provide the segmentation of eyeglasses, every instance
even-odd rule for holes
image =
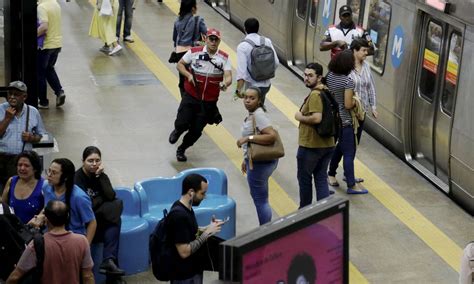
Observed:
[[[101,163],[101,159],[86,159],[85,162],[92,165],[92,164],[96,163],[94,164],[98,164]]]
[[[55,176],[59,174],[59,172],[49,169],[45,169],[44,173],[45,171],[46,176]]]
[[[219,38],[214,36],[210,36],[209,38],[208,36],[208,40],[212,42],[216,42],[219,41]]]

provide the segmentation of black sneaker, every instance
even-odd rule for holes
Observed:
[[[99,268],[99,272],[102,274],[115,275],[120,275],[120,276],[125,274],[125,271],[117,267],[117,266],[113,260],[112,258],[107,258],[109,259],[104,260],[100,266]]]
[[[171,133],[169,137],[169,143],[171,144],[175,144],[178,140],[180,136],[182,133],[183,132],[178,132],[175,128]]]
[[[185,149],[179,148],[178,147],[176,154],[177,161],[182,162],[186,162],[187,160],[187,158],[185,154]]]
[[[64,93],[65,92],[61,92],[56,98],[56,107],[60,107],[60,106],[64,105],[66,97]]]

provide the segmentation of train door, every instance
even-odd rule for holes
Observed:
[[[307,63],[313,61],[313,53],[316,31],[317,9],[318,0],[297,0],[295,3],[295,13],[293,17],[292,30],[292,35],[293,65],[303,71]]]
[[[445,184],[449,185],[449,165],[452,119],[457,88],[457,75],[461,58],[462,36],[462,28],[449,24],[429,15],[425,15],[420,38],[420,49],[418,60],[415,94],[413,98],[412,119],[412,157],[426,169],[436,176]],[[450,187],[443,187],[446,192]]]

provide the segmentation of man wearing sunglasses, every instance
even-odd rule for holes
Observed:
[[[199,46],[191,48],[180,60],[177,65],[177,69],[186,79],[184,85],[185,92],[182,93],[182,98],[174,124],[174,128],[169,137],[169,142],[174,145],[184,132],[188,131],[184,137],[181,145],[177,148],[176,157],[178,161],[183,162],[188,161],[184,151],[193,145],[200,137],[204,128],[208,124],[217,124],[221,122],[222,118],[217,107],[217,103],[221,89],[224,92],[232,82],[231,63],[228,54],[218,49],[221,39],[221,33],[217,29],[211,28],[207,30],[205,46]]]
[[[342,5],[339,10],[339,15],[340,23],[337,25],[331,25],[325,33],[324,38],[320,44],[320,51],[324,51],[331,50],[331,58],[332,58],[341,51],[347,49],[355,38],[362,38],[366,39],[369,43],[370,47],[368,55],[374,55],[374,47],[371,39],[369,35],[362,27],[358,26],[353,22],[352,15],[352,8],[348,5]]]
[[[16,155],[26,150],[32,150],[32,143],[40,142],[42,135],[46,133],[39,111],[35,108],[24,103],[27,97],[27,88],[26,84],[20,81],[14,81],[8,85],[7,102],[0,104],[0,192],[3,192],[3,188],[8,178],[16,174],[15,159]]]

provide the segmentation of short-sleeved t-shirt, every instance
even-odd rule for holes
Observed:
[[[67,228],[75,233],[86,235],[86,225],[90,222],[96,218],[92,209],[92,204],[90,199],[88,195],[80,188],[76,185],[74,185],[71,196],[70,201],[70,220],[69,224]],[[44,194],[45,204],[46,204],[51,200],[59,200],[66,203],[65,194],[60,195],[62,196],[57,197],[52,186],[50,185],[45,186],[43,194]]]
[[[327,148],[335,146],[334,137],[321,137],[317,132],[314,125],[299,122],[299,129],[298,142],[300,146],[310,148]],[[302,114],[306,116],[315,113],[323,113],[323,107],[322,100],[320,96],[320,90],[316,89],[311,91],[302,106],[301,110]]]
[[[171,272],[171,279],[176,280],[181,280],[190,278],[195,275],[202,272],[201,266],[196,254],[193,254],[184,259],[180,257],[176,248],[175,244],[186,244],[192,242],[197,238],[198,226],[195,215],[193,210],[188,208],[178,200],[172,205],[167,221],[168,240],[174,245],[173,254],[173,268]]]
[[[62,34],[61,27],[62,29],[61,18],[61,8],[57,1],[58,0],[40,0],[37,9],[38,19],[40,23],[48,22],[48,28],[45,39],[43,45],[43,49],[53,49],[62,47]]]
[[[82,269],[88,269],[93,267],[93,261],[91,257],[89,244],[85,236],[69,232],[62,234],[54,234],[49,232],[44,234],[45,255],[43,267],[42,283],[65,283],[80,284],[80,273]],[[16,266],[23,271],[29,271],[36,266],[36,256],[33,241],[28,245]]]
[[[339,112],[341,119],[343,127],[352,126],[352,118],[349,110],[346,109],[344,103],[345,90],[350,89],[354,90],[355,86],[354,82],[349,76],[336,74],[331,72],[329,72],[326,77],[327,85],[329,89],[335,96],[336,101],[339,107]]]
[[[253,113],[249,113],[249,116],[246,117],[244,121],[241,129],[242,137],[250,136],[251,135],[260,134],[261,130],[271,126],[271,122],[267,115],[260,106]],[[247,158],[248,147],[247,143],[246,143],[242,145],[242,148],[244,152],[244,157]],[[257,133],[254,133],[253,124],[253,120],[252,115],[255,119],[256,125],[256,129]]]

